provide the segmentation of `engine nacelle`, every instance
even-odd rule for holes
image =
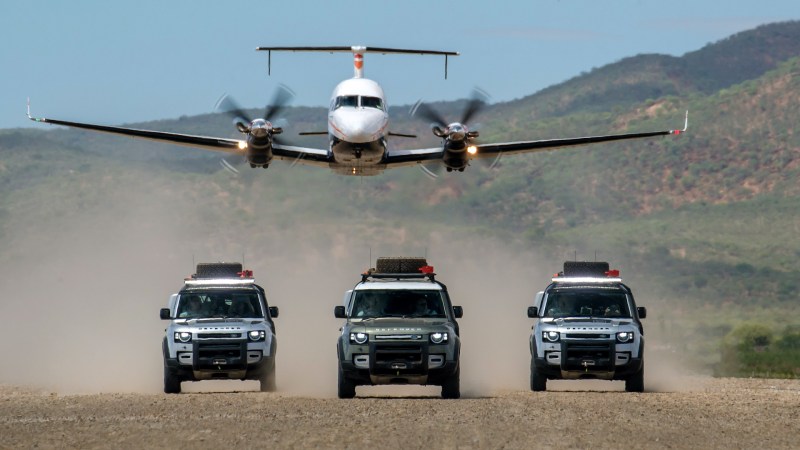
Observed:
[[[246,156],[247,160],[250,164],[251,167],[260,167],[267,168],[273,159],[272,144],[271,138],[259,139],[249,136]]]
[[[442,160],[448,171],[463,171],[468,164],[469,160],[465,141],[454,141],[446,140],[445,145],[444,152]]]

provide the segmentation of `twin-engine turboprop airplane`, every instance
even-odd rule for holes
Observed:
[[[390,132],[388,128],[389,118],[384,92],[378,83],[363,76],[364,53],[438,55],[445,56],[445,78],[447,74],[447,57],[459,55],[455,52],[353,46],[349,47],[258,47],[258,51],[268,51],[270,63],[273,51],[310,52],[353,52],[355,76],[336,85],[330,103],[327,132],[309,132],[300,134],[328,134],[329,149],[320,149],[286,145],[275,140],[275,136],[284,130],[272,124],[271,120],[288,100],[286,96],[276,98],[272,105],[267,108],[263,118],[250,119],[235,105],[230,112],[236,117],[236,126],[246,137],[242,140],[146,130],[32,117],[28,106],[28,117],[35,121],[207,149],[245,157],[252,167],[267,168],[274,159],[331,169],[337,173],[347,175],[378,175],[386,169],[439,162],[449,171],[463,171],[473,159],[540,151],[605,142],[679,134],[688,128],[688,111],[683,129],[610,135],[486,144],[473,143],[479,132],[469,130],[466,124],[478,110],[479,101],[470,102],[460,122],[447,123],[423,104],[420,113],[434,123],[433,133],[442,139],[441,147],[406,150],[389,150],[387,142],[389,136],[415,137]]]

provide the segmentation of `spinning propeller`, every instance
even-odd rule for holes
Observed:
[[[272,143],[280,141],[274,136],[282,133],[282,128],[274,125],[273,122],[295,95],[293,91],[284,85],[280,85],[276,90],[270,102],[265,109],[263,117],[252,119],[230,95],[224,94],[218,101],[215,107],[216,110],[225,112],[233,118],[233,123],[239,131],[247,136],[246,157],[251,167],[259,167],[267,168],[272,159]],[[229,170],[238,173],[232,165],[223,160],[221,165]]]
[[[282,132],[282,128],[274,126],[273,122],[276,116],[282,111],[295,95],[293,91],[284,85],[280,85],[277,89],[265,110],[262,118],[251,119],[247,114],[230,95],[224,94],[218,101],[215,109],[221,111],[228,113],[233,119],[233,123],[240,132],[258,140],[273,136]],[[247,143],[250,144],[250,138]]]
[[[467,124],[486,106],[489,96],[485,91],[475,88],[458,122],[447,122],[442,115],[426,104],[420,101],[415,104],[411,111],[411,116],[419,116],[430,122],[432,131],[436,136],[444,139],[444,152],[442,162],[449,172],[454,170],[463,171],[468,164],[469,158],[475,151],[475,139],[479,137],[479,132],[470,130]],[[438,175],[422,166],[420,166],[426,173],[434,177]]]

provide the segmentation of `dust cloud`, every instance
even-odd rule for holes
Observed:
[[[333,317],[333,307],[341,303],[343,292],[357,283],[360,274],[379,255],[427,256],[442,282],[447,285],[454,304],[464,307],[464,318],[460,320],[462,347],[461,387],[463,397],[483,397],[500,391],[528,389],[530,356],[528,340],[532,323],[525,311],[562,261],[546,261],[533,250],[515,248],[511,245],[479,234],[458,235],[448,232],[446,224],[423,236],[410,236],[387,225],[386,233],[364,236],[355,231],[318,224],[282,228],[267,214],[253,225],[260,231],[237,228],[227,230],[204,217],[201,204],[187,203],[179,192],[149,192],[147,180],[137,180],[137,185],[117,189],[83,211],[60,218],[41,211],[18,212],[20,226],[11,228],[0,263],[0,383],[38,387],[65,393],[131,392],[156,393],[162,390],[161,342],[166,324],[158,319],[158,311],[199,261],[245,261],[245,266],[254,270],[257,282],[266,288],[270,305],[280,307],[280,315],[275,321],[278,335],[277,372],[279,393],[298,396],[335,397],[337,374],[336,347],[341,321]],[[439,387],[358,387],[358,395],[439,395]],[[218,381],[183,384],[186,391],[258,390],[257,382]],[[649,371],[648,378],[663,369]]]

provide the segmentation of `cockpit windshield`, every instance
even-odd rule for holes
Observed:
[[[558,318],[579,317],[632,318],[628,305],[628,299],[625,292],[617,290],[589,289],[571,289],[567,290],[554,290],[547,295],[543,317]]]
[[[333,109],[337,109],[343,107],[352,107],[373,108],[381,110],[385,110],[382,99],[378,97],[362,96],[338,96],[334,101]]]
[[[334,110],[342,107],[354,107],[354,108],[358,106],[358,96],[341,96],[336,98],[334,106]]]
[[[419,317],[446,318],[441,290],[403,290],[363,290],[355,292],[351,314],[352,318],[403,317]]]
[[[192,293],[182,294],[179,299],[177,318],[195,319],[212,318],[264,318],[258,294],[253,292],[216,292],[210,293]]]
[[[365,108],[375,108],[383,111],[383,103],[381,98],[375,97],[361,96],[361,106]]]

